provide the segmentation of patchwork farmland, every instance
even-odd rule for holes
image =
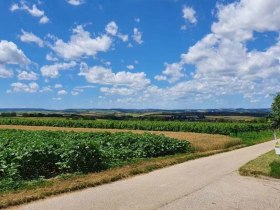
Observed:
[[[0,118],[0,145],[1,149],[0,156],[0,185],[1,193],[0,206],[4,207],[28,201],[27,197],[32,201],[46,196],[109,182],[137,174],[147,172],[155,169],[196,158],[210,155],[270,140],[272,133],[269,129],[270,125],[266,123],[242,122],[194,122],[136,121],[92,120],[75,120],[59,118],[10,118]],[[69,187],[65,184],[72,180],[75,187]],[[89,180],[93,175],[98,177]]]

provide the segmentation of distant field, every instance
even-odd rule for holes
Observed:
[[[0,118],[0,124],[5,125],[17,125],[40,126],[63,127],[92,128],[120,129],[136,130],[163,131],[176,131],[201,133],[229,135],[233,133],[258,131],[270,129],[270,125],[268,123],[230,122],[192,122],[170,121],[141,121],[119,120],[87,120],[45,119],[40,119],[16,118]]]
[[[228,148],[237,145],[242,144],[242,142],[237,138],[230,137],[225,135],[211,134],[192,133],[188,132],[181,132],[159,131],[153,131],[137,130],[115,129],[109,129],[87,128],[75,128],[59,127],[37,126],[33,126],[11,125],[0,125],[0,129],[10,129],[31,130],[35,131],[37,130],[60,131],[64,131],[87,132],[114,132],[112,133],[119,132],[131,132],[141,134],[147,132],[159,135],[162,134],[168,137],[175,138],[181,140],[188,140],[196,151],[201,151],[199,152],[216,150]]]
[[[222,120],[220,119],[227,121],[248,121],[248,122],[257,120],[262,119],[261,117],[247,116],[205,116],[206,119],[213,120]]]

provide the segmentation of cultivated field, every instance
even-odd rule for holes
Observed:
[[[156,121],[95,120],[75,120],[59,118],[0,118],[0,208],[7,206],[43,198],[47,196],[110,182],[137,174],[146,172],[192,159],[206,156],[270,140],[272,134],[267,123],[252,123],[240,122],[236,123],[200,122]]]
[[[90,120],[50,119],[45,119],[19,118],[0,118],[0,125],[17,125],[40,126],[63,127],[92,128],[117,129],[139,130],[160,131],[175,131],[202,133],[214,134],[218,134],[229,135],[234,133],[259,131],[266,130],[270,128],[270,124],[266,123],[259,123],[237,122],[193,122],[171,121],[151,121],[117,120]]]
[[[233,121],[244,121],[248,122],[260,120],[260,117],[248,116],[206,116],[205,118],[208,120],[214,120],[212,121],[218,120]]]
[[[182,132],[160,131],[153,131],[137,130],[115,129],[110,129],[88,128],[75,128],[59,127],[37,126],[10,125],[0,125],[0,129],[12,129],[27,130],[34,131],[38,130],[57,131],[63,131],[86,132],[113,132],[111,133],[120,132],[130,132],[140,134],[146,133],[150,133],[160,135],[162,134],[168,137],[177,139],[182,140],[188,140],[192,146],[195,150],[200,152],[216,150],[228,148],[237,145],[242,144],[242,141],[240,139],[224,135],[212,134],[193,133],[189,132]]]
[[[143,134],[99,132],[92,133],[53,131],[34,131],[12,130],[1,130],[0,135],[0,192],[12,190],[27,185],[27,181],[38,180],[42,177],[47,178],[51,178],[62,174],[75,173],[83,173],[96,172],[122,165],[140,159],[146,159],[182,153],[190,153],[191,149],[188,141],[181,141],[162,135],[158,135],[147,133]]]

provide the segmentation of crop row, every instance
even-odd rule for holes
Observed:
[[[259,131],[264,130],[268,130],[271,126],[267,123],[238,123],[204,122],[191,122],[157,121],[132,121],[96,120],[77,120],[55,119],[38,119],[16,118],[0,118],[0,124],[13,125],[43,126],[62,127],[75,127],[94,128],[117,129],[145,130],[166,131],[174,131],[195,132],[200,133],[219,134],[223,134],[228,135],[233,133],[246,132]]]
[[[41,177],[50,178],[61,174],[78,172],[83,173],[94,172],[121,165],[129,161],[137,159],[148,158],[171,155],[178,153],[184,153],[190,151],[190,144],[186,141],[180,141],[160,135],[149,134],[117,133],[101,132],[103,133],[86,133],[38,131],[0,130],[0,187],[1,181],[9,179],[16,180],[30,180],[37,179]]]

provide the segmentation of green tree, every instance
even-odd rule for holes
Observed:
[[[273,129],[277,129],[277,131],[280,127],[280,92],[275,95],[277,96],[275,96],[271,107],[272,111],[271,115],[272,117],[272,125]]]

